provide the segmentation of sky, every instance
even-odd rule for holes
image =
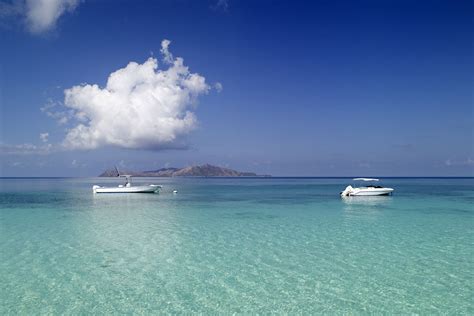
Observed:
[[[151,170],[207,163],[239,170],[279,176],[474,176],[473,53],[473,1],[343,1],[147,0],[0,0],[0,176],[94,176],[115,165],[127,170]]]

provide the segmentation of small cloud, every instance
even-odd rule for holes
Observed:
[[[74,118],[74,111],[72,110],[60,110],[63,106],[64,105],[59,102],[55,101],[51,99],[48,99],[46,103],[43,107],[40,108],[41,112],[45,113],[47,116],[52,118],[56,120],[59,125],[65,125],[70,119]]]
[[[34,154],[44,155],[49,154],[54,151],[54,147],[50,144],[36,145],[28,143],[13,145],[11,145],[0,143],[0,153],[4,155],[36,155]]]
[[[227,11],[229,7],[229,5],[228,0],[217,0],[214,5],[211,5],[211,7],[212,9],[217,11],[218,10]]]
[[[361,162],[360,164],[359,162],[359,167],[364,168],[370,168],[371,166],[371,164],[367,162]]]
[[[223,87],[221,83],[220,82],[216,82],[214,85],[215,90],[219,93],[223,90]]]
[[[173,56],[170,52],[169,50],[169,46],[171,43],[171,41],[166,39],[163,39],[161,43],[161,48],[160,52],[162,53],[164,62],[168,64],[172,64],[174,60]]]
[[[47,142],[48,142],[49,133],[47,132],[43,133],[40,133],[39,136],[41,141],[46,143]]]
[[[81,1],[79,0],[15,0],[10,3],[0,3],[0,17],[6,18],[17,19],[19,18],[23,20],[27,28],[31,33],[38,34],[46,32],[54,29],[59,18],[67,12],[71,13],[75,10]]]
[[[445,161],[445,165],[449,167],[454,166],[474,166],[474,159],[470,158],[468,158],[464,160],[454,160],[448,159]]]
[[[74,159],[73,161],[72,159],[71,166],[74,168],[83,168],[87,166],[88,165],[84,163],[80,163],[78,160]]]
[[[73,12],[79,4],[79,0],[26,0],[26,18],[29,29],[32,33],[41,33],[50,30],[54,28],[58,19],[66,12]]]

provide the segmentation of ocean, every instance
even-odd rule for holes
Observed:
[[[372,314],[474,314],[474,178],[384,178],[380,184],[396,189],[393,196],[340,198],[339,192],[352,183],[350,179],[318,178],[135,178],[134,183],[152,183],[164,185],[161,194],[92,194],[92,184],[118,185],[117,178],[2,178],[0,182],[0,314],[104,314],[199,313]]]

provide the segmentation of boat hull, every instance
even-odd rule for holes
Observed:
[[[96,193],[154,193],[159,192],[161,186],[153,185],[150,185],[146,186],[142,186],[120,187],[104,187],[94,186],[93,188],[93,192]]]
[[[347,195],[352,196],[381,196],[388,195],[392,194],[393,190],[392,188],[365,188],[361,189],[355,189]]]

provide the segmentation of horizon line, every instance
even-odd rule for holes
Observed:
[[[135,178],[204,178],[209,178],[222,179],[226,178],[239,179],[254,179],[297,178],[303,178],[310,179],[308,178],[319,179],[352,179],[360,176],[359,175],[355,176],[278,176],[265,175],[261,176],[194,176],[177,176],[173,177],[159,176],[152,176],[148,177],[138,176],[132,176]],[[79,178],[83,179],[92,178],[116,178],[118,177],[84,176],[0,176],[0,179],[70,179]],[[474,176],[376,176],[370,175],[370,177],[376,177],[382,179],[421,179],[425,178],[427,179],[431,178],[438,179],[446,178],[457,179],[474,179]]]

